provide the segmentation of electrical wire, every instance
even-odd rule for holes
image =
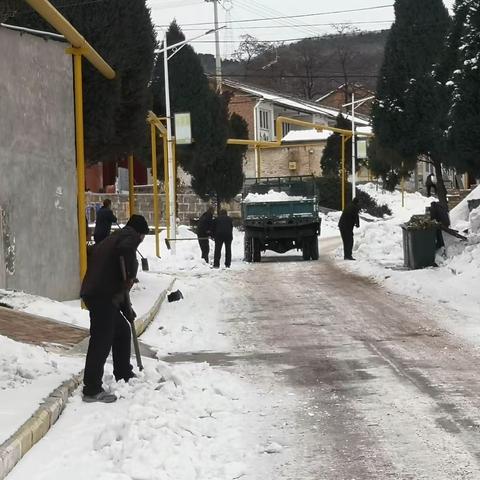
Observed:
[[[313,13],[294,15],[290,15],[278,17],[260,18],[247,19],[239,20],[233,20],[229,23],[238,23],[255,22],[269,20],[273,20],[290,18],[302,18],[316,16],[331,15],[336,14],[358,12],[375,10],[389,8],[393,7],[393,3],[385,5],[366,7],[354,9],[342,10],[323,12]],[[195,23],[186,23],[182,26],[188,26],[211,25],[211,22],[197,22]],[[158,25],[163,27],[167,27],[170,25]],[[102,0],[96,0],[99,1],[104,1]]]

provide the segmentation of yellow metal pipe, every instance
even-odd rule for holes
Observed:
[[[172,192],[174,197],[175,207],[175,211],[178,212],[177,203],[177,174],[176,153],[176,140],[174,136],[172,139],[172,149],[173,159],[172,163],[173,173],[172,177],[173,179],[173,185]],[[175,224],[172,228],[176,228]],[[173,220],[176,221],[176,219]]]
[[[134,161],[133,154],[131,154],[128,158],[129,185],[129,212],[130,216],[134,214],[135,206],[134,182]]]
[[[318,124],[301,120],[291,118],[287,117],[279,116],[276,120],[276,130],[277,142],[281,140],[282,136],[282,128],[283,124],[287,124],[300,126],[305,128],[314,129],[320,131],[326,130],[341,134],[346,136],[348,135],[352,135],[351,131],[328,126],[329,125]],[[370,134],[359,134],[361,135],[370,136]]]
[[[87,259],[86,216],[85,193],[85,166],[84,143],[83,106],[82,59],[81,52],[73,52],[74,68],[74,86],[75,108],[75,121],[76,127],[75,131],[76,139],[77,181],[77,203],[78,225],[79,245],[80,279],[82,280],[86,272],[87,266]]]
[[[244,139],[236,139],[232,138],[227,140],[227,144],[230,145],[245,145],[254,147],[259,146],[266,147],[264,148],[280,146],[280,144],[276,142],[269,142],[252,140]]]
[[[256,168],[257,174],[257,178],[260,178],[261,176],[261,154],[259,146],[257,146],[255,147],[256,151],[256,155],[257,163]]]
[[[346,204],[346,193],[345,189],[346,183],[345,160],[345,145],[347,140],[345,136],[343,135],[342,134],[341,151],[341,198],[342,212],[345,208]]]
[[[108,64],[85,39],[60,13],[48,0],[25,0],[28,4],[58,32],[63,35],[72,46],[77,49],[81,49],[83,55],[100,73],[108,79],[115,79],[115,72]]]
[[[165,211],[164,213],[166,222],[167,234],[167,238],[170,238],[170,214],[169,193],[168,170],[168,150],[167,137],[165,132],[165,135],[162,135],[163,146],[164,168],[164,184],[165,206]]]
[[[153,187],[153,205],[154,227],[156,251],[156,256],[160,258],[160,248],[158,223],[158,187],[157,162],[156,139],[156,129],[155,125],[151,124],[151,159],[152,165]]]

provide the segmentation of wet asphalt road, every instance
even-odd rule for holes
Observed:
[[[258,468],[276,472],[272,479],[333,480],[410,479],[480,479],[480,352],[436,325],[436,315],[449,315],[446,311],[436,312],[410,300],[390,294],[368,280],[345,273],[324,253],[319,262],[304,262],[296,258],[274,259],[253,265],[245,271],[232,272],[237,292],[241,292],[224,305],[241,354],[235,357],[211,354],[206,360],[235,370],[263,387],[266,395],[274,391],[289,395],[284,406],[263,417],[263,428],[269,430],[272,438],[285,446],[281,455],[267,460]],[[323,253],[333,245],[327,241],[323,246]]]

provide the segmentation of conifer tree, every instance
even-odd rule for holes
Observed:
[[[152,73],[156,43],[154,29],[145,0],[105,0],[101,2],[93,2],[89,0],[51,0],[59,10],[113,68],[117,74],[115,80],[107,80],[86,61],[83,62],[84,101],[85,145],[87,162],[92,163],[114,160],[131,153],[141,155],[146,139],[145,119],[151,103],[149,88]],[[41,19],[35,11],[24,7],[17,16],[9,20],[13,24],[48,31],[53,31],[52,27]]]
[[[461,32],[458,36],[457,46],[453,43],[448,45],[451,56],[458,55],[456,64],[449,83],[452,93],[452,105],[449,117],[451,125],[448,134],[448,138],[450,150],[450,163],[460,172],[468,172],[476,178],[480,177],[480,10],[478,1],[465,0],[457,2],[455,20],[456,32]]]
[[[442,178],[442,163],[445,159],[441,138],[442,133],[439,129],[441,112],[438,87],[434,69],[441,58],[442,49],[445,43],[450,21],[447,11],[441,0],[396,0],[394,5],[395,11],[395,21],[388,36],[383,63],[377,89],[377,99],[373,106],[372,115],[374,131],[380,146],[386,150],[393,150],[397,154],[384,160],[394,169],[411,170],[415,168],[419,154],[428,156],[434,165],[436,172],[439,200],[446,205],[446,192]]]
[[[189,146],[177,146],[177,156],[179,163],[187,172],[193,173],[195,164],[207,166],[214,161],[217,156],[222,154],[226,144],[227,132],[227,116],[219,106],[217,95],[210,86],[198,56],[191,45],[187,44],[168,61],[170,93],[171,114],[190,112],[193,143]],[[152,90],[154,101],[154,112],[160,116],[164,116],[166,111],[165,102],[163,53],[158,56],[155,67],[152,85]],[[174,20],[167,31],[167,44],[172,45],[185,40],[185,36]]]
[[[328,138],[324,149],[322,153],[321,162],[322,174],[325,176],[339,176],[341,167],[341,157],[342,135],[335,133]],[[351,122],[340,113],[337,118],[335,127],[351,131],[352,127]],[[347,159],[351,158],[351,147],[352,143],[351,138],[345,143],[345,157],[346,161],[345,163],[346,171],[351,172],[351,162],[347,161]]]
[[[192,185],[197,194],[206,199],[212,197],[216,199],[217,207],[219,210],[221,202],[227,202],[234,198],[240,191],[243,185],[244,178],[243,169],[243,162],[247,147],[242,145],[227,145],[224,151],[224,154],[220,156],[206,169],[201,168],[198,164],[194,170]],[[246,121],[239,115],[233,113],[230,117],[228,123],[229,128],[228,130],[229,138],[248,139],[248,127]],[[224,106],[228,100],[222,99]]]

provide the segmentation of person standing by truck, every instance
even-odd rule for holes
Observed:
[[[225,265],[228,269],[231,265],[231,246],[233,238],[233,224],[232,220],[228,215],[226,210],[222,209],[219,215],[214,222],[214,237],[215,241],[214,262],[214,268],[219,268],[222,248],[223,244],[225,244]]]
[[[111,200],[107,198],[103,201],[103,205],[98,211],[96,215],[96,221],[94,233],[94,239],[96,244],[100,243],[103,240],[110,235],[111,227],[112,223],[116,223],[117,219],[113,212],[111,208]]]
[[[197,235],[199,244],[201,251],[201,257],[208,265],[209,259],[209,241],[208,237],[213,236],[213,219],[214,207],[210,206],[201,216],[199,219],[197,227]]]
[[[343,210],[338,224],[343,242],[344,256],[344,260],[355,260],[352,256],[352,252],[354,241],[354,236],[353,232],[354,226],[358,228],[359,226],[359,213],[360,209],[358,205],[358,199],[354,198],[350,204]]]

